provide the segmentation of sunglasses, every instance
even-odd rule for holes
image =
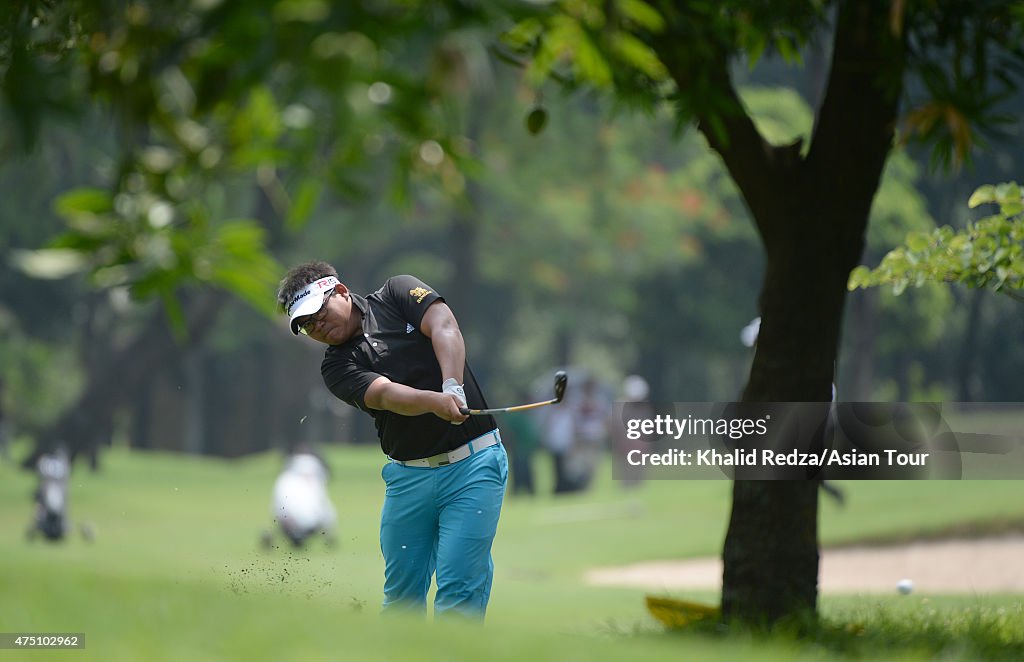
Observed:
[[[330,293],[325,297],[319,310],[315,313],[309,316],[302,322],[298,326],[299,332],[308,336],[318,323],[325,318],[328,310],[327,303],[336,291],[332,289]]]

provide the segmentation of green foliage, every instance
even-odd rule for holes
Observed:
[[[547,122],[548,116],[547,112],[542,108],[534,108],[527,117],[526,124],[529,133],[534,135],[539,134],[544,128]]]
[[[6,106],[30,141],[56,109],[100,105],[122,124],[122,152],[109,182],[109,211],[80,209],[68,215],[71,231],[53,247],[65,252],[33,256],[36,269],[76,268],[71,251],[87,252],[97,285],[134,283],[136,293],[170,295],[175,282],[210,282],[205,256],[188,254],[216,236],[222,216],[211,191],[228,177],[254,176],[286,231],[301,231],[331,187],[344,195],[383,190],[364,166],[368,157],[389,158],[400,172],[390,193],[410,203],[409,179],[438,184],[446,195],[461,196],[471,163],[464,149],[446,135],[442,98],[465,88],[474,64],[461,46],[473,29],[511,23],[503,42],[507,51],[524,60],[526,82],[538,88],[551,78],[571,86],[594,86],[653,109],[668,99],[680,118],[703,115],[716,127],[725,108],[719,81],[707,73],[715,64],[744,57],[751,65],[767,54],[798,62],[800,49],[826,22],[831,2],[790,2],[672,3],[649,0],[564,0],[548,3],[405,3],[401,6],[260,0],[254,3],[135,2],[127,6],[112,0],[78,0],[65,3],[11,3],[6,7],[0,41],[0,64],[5,74]],[[974,11],[961,3],[942,12],[929,3],[908,3],[892,18],[897,29],[914,30],[912,67],[928,80],[939,80],[936,55],[959,37],[970,38],[953,53],[972,65],[964,71],[954,66],[953,85],[929,85],[933,98],[947,88],[961,95],[965,79],[975,86],[1004,73],[1009,63],[997,60],[984,70],[978,57],[982,43],[1009,43],[1017,33],[1012,23],[996,22],[997,7]],[[269,258],[251,245],[232,256],[232,262],[259,277]],[[966,121],[996,122],[987,95],[975,111],[961,113]],[[531,134],[544,129],[546,115],[536,110],[526,120]],[[916,15],[933,13],[940,28],[920,27]],[[914,124],[930,141],[940,121]],[[216,283],[232,289],[244,280],[221,274]],[[681,70],[669,75],[663,60],[670,51]],[[138,222],[151,209],[157,221]],[[769,122],[758,120],[762,129],[774,136]],[[252,291],[238,293],[251,302],[257,295]],[[41,88],[50,96],[29,94]]]
[[[904,154],[898,154],[889,161],[872,210],[872,222],[868,232],[868,243],[866,255],[878,259],[895,243],[904,237],[919,236],[934,229],[935,222],[927,208],[927,202],[917,189],[917,169]],[[935,322],[945,316],[952,303],[950,293],[944,288],[924,285],[914,296],[921,309],[916,313],[917,321],[912,325],[918,333],[917,339],[924,345],[934,340],[939,332],[934,327]],[[883,296],[881,300],[883,307],[894,312],[908,310],[908,301],[896,302],[891,296]]]
[[[744,60],[752,68],[765,57],[777,56],[789,64],[802,64],[801,48],[828,31],[838,1],[820,0],[797,2],[738,0],[727,2],[603,2],[599,0],[562,0],[543,4],[543,12],[520,21],[505,34],[504,46],[525,60],[526,81],[537,88],[550,79],[572,88],[586,86],[613,92],[621,99],[648,108],[669,100],[684,124],[700,118],[724,141],[723,117],[740,111],[728,100],[723,64]],[[884,28],[900,36],[901,50],[888,56],[904,64],[893,75],[905,76],[908,83],[901,140],[931,147],[933,166],[955,167],[970,162],[972,154],[986,146],[986,140],[997,138],[1018,119],[1000,110],[1016,89],[1024,55],[1018,44],[1024,43],[1024,2],[935,2],[919,0],[892,4]],[[865,10],[880,11],[887,8],[877,5]]]
[[[503,45],[516,55],[525,58],[526,82],[538,88],[551,79],[571,88],[587,86],[613,92],[621,100],[650,109],[665,101],[671,102],[681,121],[687,122],[699,115],[713,124],[720,124],[720,114],[734,111],[725,100],[721,82],[709,73],[733,58],[746,58],[752,67],[765,54],[779,55],[792,64],[800,62],[800,49],[825,18],[826,2],[730,2],[725,8],[714,2],[669,3],[657,0],[608,2],[596,0],[566,0],[545,4],[541,15],[525,18],[504,34]],[[670,73],[667,62],[676,67]]]
[[[858,363],[859,369],[872,370],[872,392],[860,394],[867,399],[898,400],[902,398],[925,401],[944,400],[942,388],[949,392],[949,381],[939,381],[944,375],[935,374],[943,363],[930,357],[949,353],[942,344],[958,334],[962,317],[955,314],[953,293],[941,284],[927,283],[897,298],[889,289],[858,293],[854,303],[856,312],[845,333],[848,343],[865,343],[873,349],[865,355],[858,353],[849,360]],[[928,202],[919,190],[919,169],[903,150],[893,155],[887,163],[872,209],[863,262],[878,261],[893,246],[910,233],[927,232],[934,228],[935,222],[928,210]],[[907,367],[908,360],[916,363]],[[868,320],[868,328],[861,327]]]
[[[945,282],[960,283],[972,288],[987,289],[1019,297],[1014,291],[1024,288],[1024,206],[1019,185],[1012,182],[995,186],[989,185],[978,188],[970,198],[968,205],[973,209],[983,204],[998,204],[997,213],[969,223],[965,229],[958,231],[947,225],[928,232],[916,231],[907,234],[904,245],[890,251],[874,270],[862,265],[851,273],[848,286],[851,290],[889,284],[898,295],[911,285],[919,287],[927,282]]]
[[[1018,0],[1006,2],[956,2],[934,3],[927,0],[903,3],[893,14],[893,28],[907,32],[907,69],[922,91],[912,96],[903,120],[902,140],[931,147],[931,166],[957,166],[971,163],[973,154],[986,148],[990,140],[1005,139],[1007,128],[1020,120],[1000,110],[1005,101],[1016,93],[1024,50],[1019,47],[1024,41],[1024,4]]]
[[[127,5],[116,0],[74,0],[64,3],[8,3],[0,16],[0,66],[6,101],[0,109],[18,120],[4,129],[13,143],[16,129],[30,148],[58,109],[102,108],[119,127],[116,166],[105,171],[101,188],[81,189],[62,198],[56,210],[67,220],[68,232],[40,252],[20,254],[19,262],[29,273],[59,277],[87,268],[96,287],[130,287],[137,297],[160,296],[172,312],[179,288],[196,284],[222,286],[269,315],[278,268],[265,243],[278,227],[295,233],[303,229],[330,186],[345,196],[378,188],[361,167],[374,156],[394,162],[396,182],[417,174],[425,138],[445,143],[438,101],[461,71],[447,59],[447,36],[485,22],[502,4],[473,8],[457,2],[390,5],[265,0],[243,3],[140,0]],[[232,221],[221,199],[223,186],[245,177],[255,180],[272,209],[253,221]],[[443,153],[441,168],[452,166]]]
[[[655,83],[667,80],[667,71],[652,48],[631,31],[641,30],[657,34],[665,29],[664,17],[650,3],[639,0],[616,0],[609,3],[596,0],[560,0],[549,4],[539,14],[525,17],[504,33],[502,42],[514,53],[528,53],[530,57],[525,67],[525,81],[538,88],[549,78],[555,78],[572,85],[591,85],[601,89],[610,89],[616,79],[622,76],[638,76]]]
[[[68,230],[52,241],[50,248],[18,253],[18,263],[33,276],[39,278],[63,278],[77,271],[88,272],[95,286],[102,288],[127,288],[139,300],[155,296],[162,298],[180,331],[183,323],[174,300],[178,288],[191,284],[216,285],[236,294],[258,310],[273,315],[273,290],[281,269],[266,251],[264,228],[254,220],[208,221],[205,206],[185,203],[177,208],[145,191],[135,195],[121,193],[115,202],[109,192],[93,189],[77,189],[63,195],[55,202],[55,209],[67,222]],[[190,218],[175,218],[181,212],[191,214]]]

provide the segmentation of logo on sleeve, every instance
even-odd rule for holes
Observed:
[[[416,303],[422,303],[423,299],[433,291],[420,287],[409,290],[409,295],[416,299]]]
[[[406,334],[412,333],[415,329],[411,323],[407,323],[406,330]]]

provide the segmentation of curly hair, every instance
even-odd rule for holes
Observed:
[[[322,261],[311,261],[296,266],[290,269],[280,283],[277,292],[276,300],[279,307],[283,312],[288,301],[303,288],[315,281],[328,276],[333,276],[340,279],[336,270],[332,265]]]

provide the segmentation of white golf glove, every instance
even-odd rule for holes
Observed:
[[[459,402],[461,407],[468,407],[466,398],[463,386],[458,383],[456,379],[452,378],[447,378],[442,384],[442,392],[448,394],[455,396]],[[453,424],[462,424],[460,423],[455,423],[453,420]]]

